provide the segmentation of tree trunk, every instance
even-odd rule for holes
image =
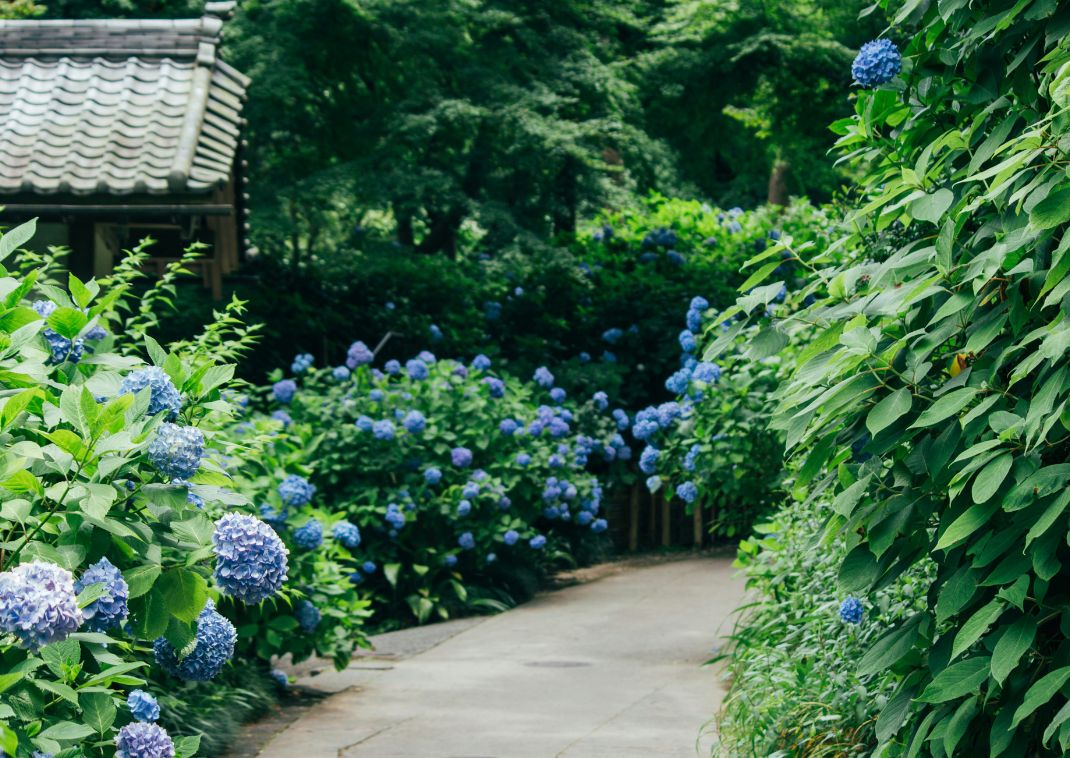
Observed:
[[[784,160],[778,159],[774,162],[769,179],[767,202],[770,204],[785,206],[788,204],[788,191],[787,182],[790,164]]]

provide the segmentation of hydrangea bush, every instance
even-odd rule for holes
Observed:
[[[253,504],[234,490],[230,472],[241,467],[218,430],[229,425],[233,407],[221,394],[234,372],[221,341],[226,328],[211,327],[197,339],[169,352],[142,333],[152,319],[146,305],[160,298],[156,289],[135,302],[130,293],[142,260],[137,251],[105,280],[84,282],[71,275],[56,282],[50,260],[17,253],[33,234],[33,222],[0,236],[0,463],[0,753],[11,755],[90,755],[159,758],[195,755],[199,738],[176,736],[154,722],[161,716],[151,680],[211,681],[233,659],[236,628],[213,600],[233,617],[235,608],[252,607],[275,617],[292,618],[291,602],[312,590],[289,585],[286,547],[267,524],[241,512]]]
[[[896,685],[873,723],[878,754],[939,755],[1058,755],[1070,750],[1068,560],[1068,398],[1066,308],[1070,282],[1070,188],[1064,167],[1070,128],[1070,50],[1061,3],[1024,1],[1011,7],[986,3],[904,3],[896,16],[896,34],[905,36],[899,76],[862,81],[855,116],[835,125],[843,151],[865,177],[862,201],[849,215],[842,244],[900,226],[895,243],[839,264],[819,256],[799,258],[814,269],[811,306],[790,319],[763,315],[780,286],[768,263],[758,271],[764,283],[722,316],[760,323],[764,340],[787,341],[796,329],[814,330],[811,346],[796,358],[793,376],[778,392],[780,410],[774,420],[799,464],[799,485],[832,502],[827,531],[846,540],[838,571],[839,591],[870,607],[874,594],[931,558],[935,575],[919,612],[885,626],[862,659],[871,671],[887,673]],[[864,613],[855,629],[868,630],[876,621]],[[777,257],[792,247],[779,244],[768,253]]]
[[[379,625],[443,618],[464,611],[498,609],[530,593],[539,576],[554,565],[592,558],[606,530],[602,480],[631,458],[631,450],[613,419],[605,393],[572,402],[546,366],[537,367],[528,383],[494,370],[491,360],[481,355],[468,362],[440,359],[426,350],[404,362],[387,360],[379,367],[364,343],[354,343],[345,356],[347,371],[307,368],[295,381],[296,391],[287,400],[288,424],[272,416],[281,401],[273,391],[262,392],[263,410],[235,425],[232,436],[238,446],[259,438],[257,458],[264,461],[261,475],[247,484],[260,492],[260,510],[290,548],[290,564],[333,565],[349,591],[374,601]],[[325,596],[313,599],[301,627],[314,628],[320,652],[328,641],[340,639],[337,601]]]

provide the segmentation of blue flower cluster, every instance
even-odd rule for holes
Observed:
[[[75,593],[79,594],[88,587],[102,583],[104,593],[84,608],[83,613],[86,627],[92,631],[104,631],[121,624],[127,619],[128,609],[129,587],[121,573],[105,556],[98,561],[89,566],[75,583],[74,588]]]
[[[292,380],[286,378],[275,383],[272,388],[273,395],[276,401],[282,404],[289,404],[294,397],[297,391],[297,384]]]
[[[420,411],[414,410],[410,410],[405,416],[402,422],[403,427],[411,434],[417,434],[424,431],[427,422],[425,417]]]
[[[349,368],[343,365],[337,366],[332,369],[332,377],[337,381],[344,381],[350,378],[351,372]]]
[[[492,364],[491,360],[486,355],[480,354],[473,359],[472,364],[473,369],[482,370],[486,370],[490,368]]]
[[[323,528],[321,523],[316,519],[312,518],[293,531],[293,539],[295,544],[299,547],[306,550],[313,550],[319,548],[323,542]]]
[[[403,528],[407,521],[405,514],[397,503],[388,504],[384,518],[394,530],[399,530]]]
[[[59,334],[52,329],[45,327],[41,333],[49,348],[50,354],[50,363],[59,364],[69,360],[74,363],[78,362],[84,354],[84,339],[78,338],[73,341]],[[32,303],[33,310],[46,320],[57,308],[56,304],[45,300],[39,300]]]
[[[451,450],[451,461],[454,466],[460,468],[466,468],[472,465],[473,455],[470,449],[463,447],[456,447]]]
[[[278,487],[278,493],[284,504],[290,507],[296,507],[304,505],[310,502],[316,490],[315,486],[310,483],[303,477],[291,474],[286,477]]]
[[[686,503],[690,504],[695,502],[699,494],[697,485],[694,482],[688,481],[677,486],[676,491],[677,496]]]
[[[505,383],[500,379],[496,377],[485,377],[482,381],[485,386],[486,386],[491,397],[496,399],[504,397],[506,389]]]
[[[165,421],[157,430],[156,435],[147,449],[149,460],[160,474],[170,479],[190,479],[197,471],[204,453],[205,440],[202,432],[193,426],[181,426]]]
[[[295,605],[295,616],[301,629],[305,632],[310,634],[314,632],[318,626],[322,618],[322,613],[312,602],[306,599],[301,599]]]
[[[346,520],[335,523],[332,527],[331,532],[334,539],[348,549],[354,549],[360,545],[361,541],[361,536],[359,528],[354,524]]]
[[[544,366],[536,369],[533,376],[533,380],[540,386],[547,389],[553,386],[555,381],[555,376]]]
[[[154,722],[159,719],[161,711],[158,702],[155,697],[141,689],[135,689],[128,694],[127,701],[127,706],[131,713],[137,721],[144,722]]]
[[[345,365],[352,370],[364,365],[370,364],[374,359],[374,355],[368,347],[361,341],[356,341],[348,347]]]
[[[69,571],[57,565],[39,561],[19,565],[10,570],[0,573],[0,631],[15,636],[18,646],[33,651],[46,645],[64,640],[83,624],[83,613],[78,607],[73,577]]]
[[[424,471],[424,478],[427,483],[431,485],[437,485],[441,480],[442,476],[442,472],[439,468],[431,467]]]
[[[209,600],[198,617],[193,649],[182,657],[165,637],[159,637],[154,644],[155,660],[163,669],[172,675],[188,681],[208,681],[214,678],[233,655],[237,634],[231,622],[216,611],[213,601]]]
[[[652,446],[647,444],[640,456],[639,465],[640,470],[645,474],[650,475],[655,473],[657,468],[657,463],[660,456],[660,451]]]
[[[475,548],[475,539],[471,532],[463,532],[458,538],[458,545],[464,550],[471,550]]]
[[[296,355],[291,366],[292,373],[299,375],[309,370],[314,365],[314,358],[309,352]]]
[[[859,599],[852,597],[848,597],[842,601],[839,610],[839,615],[842,621],[849,624],[856,625],[860,624],[863,620],[864,610],[862,603]]]
[[[374,437],[378,440],[385,441],[389,441],[395,439],[395,428],[393,422],[387,419],[375,421],[372,426],[372,432]]]
[[[153,366],[133,371],[122,380],[119,390],[119,394],[135,394],[148,386],[150,392],[148,412],[151,416],[163,412],[167,412],[167,418],[172,418],[181,410],[182,402],[181,396],[170,378],[161,368]]]
[[[419,381],[427,378],[429,374],[429,370],[426,362],[418,358],[414,358],[407,361],[405,365],[406,372],[411,380]]]
[[[215,579],[223,594],[240,599],[247,604],[256,604],[276,594],[286,581],[288,569],[287,549],[273,529],[267,524],[251,515],[227,513],[216,522],[213,537],[213,551],[216,556]]]
[[[115,738],[116,758],[175,758],[175,747],[173,742],[165,729],[154,723],[147,723],[138,721],[122,726]]]
[[[862,86],[868,88],[878,86],[889,81],[902,71],[902,57],[894,43],[886,39],[877,39],[864,44],[852,64],[851,70],[853,78]]]

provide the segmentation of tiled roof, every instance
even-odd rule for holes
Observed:
[[[209,3],[207,17],[181,20],[0,21],[0,194],[167,194],[207,192],[226,183],[230,174],[240,137],[241,111],[249,79],[216,57],[222,18],[230,3]]]

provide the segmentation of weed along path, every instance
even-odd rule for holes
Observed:
[[[268,741],[260,754],[264,758],[642,758],[707,756],[710,737],[699,733],[719,704],[723,691],[716,672],[701,666],[731,627],[731,613],[743,596],[742,580],[730,566],[731,557],[695,557],[643,565],[629,562],[608,570],[604,578],[541,595],[528,604],[494,617],[457,621],[377,637],[378,655],[356,659],[348,669],[301,680],[301,684],[337,692],[316,705]]]

